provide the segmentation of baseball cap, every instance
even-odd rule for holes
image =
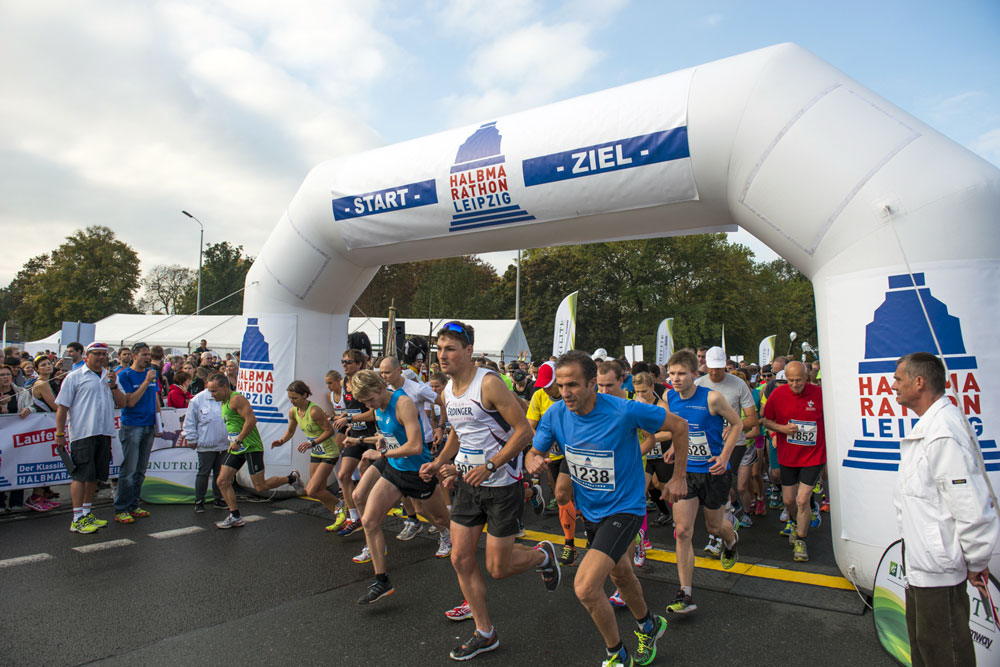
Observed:
[[[88,354],[93,351],[100,350],[107,352],[108,350],[108,345],[104,343],[100,342],[92,342],[85,347],[85,353]]]
[[[539,369],[535,386],[537,388],[546,388],[552,385],[555,379],[554,373],[555,369],[555,364],[550,361],[546,361]]]
[[[727,359],[725,353],[721,347],[717,346],[709,348],[706,354],[706,367],[716,369],[725,368]]]

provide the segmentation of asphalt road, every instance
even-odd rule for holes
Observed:
[[[386,519],[390,573],[397,592],[372,606],[355,604],[371,576],[370,567],[349,560],[364,544],[363,533],[340,539],[322,531],[329,519],[314,502],[296,499],[243,505],[243,515],[260,517],[239,530],[219,531],[212,524],[226,514],[219,509],[196,515],[190,506],[149,506],[153,516],[128,526],[113,524],[87,537],[68,532],[69,515],[57,512],[0,518],[0,665],[298,665],[452,665],[447,654],[474,630],[472,622],[451,623],[442,614],[462,599],[450,562],[433,558],[436,541],[423,535],[407,543],[392,539],[400,521]],[[855,592],[698,568],[694,587],[698,612],[670,622],[655,664],[713,665],[894,665],[878,644],[871,619]],[[488,584],[490,606],[502,648],[474,659],[475,664],[599,665],[603,657],[603,642],[572,592],[573,568],[565,568],[561,589],[549,595],[534,572]],[[776,571],[836,572],[822,530],[810,541],[813,562],[793,565],[787,541],[777,537],[777,515],[773,514],[742,534],[741,561],[758,563]],[[660,613],[676,592],[676,569],[663,552],[639,571],[648,603]],[[559,532],[556,518],[525,513],[530,535]],[[656,548],[673,548],[669,527],[650,531]],[[618,612],[626,644],[634,647],[633,624],[627,612]],[[110,548],[80,553],[73,548],[99,543]],[[110,507],[101,506],[98,515],[111,520]],[[35,556],[34,560],[10,563],[9,559]]]

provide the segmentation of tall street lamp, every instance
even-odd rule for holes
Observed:
[[[201,229],[200,235],[199,252],[199,265],[197,283],[197,292],[196,315],[200,314],[201,302],[202,268],[203,243],[204,235],[204,227],[200,220],[185,210],[181,210],[182,214],[196,221],[199,225]]]

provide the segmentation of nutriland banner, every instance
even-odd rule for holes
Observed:
[[[264,464],[291,465],[291,446],[271,448],[269,443],[280,438],[287,428],[287,416],[291,406],[287,396],[286,387],[294,380],[296,328],[296,315],[247,314],[245,331],[241,347],[241,354],[237,388],[250,402],[257,420],[257,426],[264,444]]]
[[[897,540],[885,550],[876,573],[873,600],[873,619],[879,640],[884,649],[901,664],[908,666],[912,664],[905,617],[906,583],[903,557],[902,540]],[[994,621],[996,610],[990,610],[991,604],[989,598],[984,598],[977,589],[967,583],[967,590],[970,600],[970,629],[976,652],[977,665],[1000,665],[1000,646],[997,642],[1000,637],[1000,631]],[[1000,592],[995,578],[991,576],[988,589],[993,602],[1000,601]]]
[[[656,363],[662,365],[666,364],[669,358],[674,352],[673,318],[666,318],[660,322],[657,333],[656,344]]]
[[[555,318],[554,328],[553,349],[552,354],[557,357],[575,348],[575,336],[578,292],[574,292],[563,299],[558,308]]]
[[[760,341],[759,348],[759,364],[762,368],[766,364],[772,363],[775,355],[775,351],[776,335],[772,335],[766,337]]]

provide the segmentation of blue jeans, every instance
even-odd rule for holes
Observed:
[[[138,507],[141,489],[143,484],[154,439],[155,429],[154,425],[146,426],[129,426],[123,425],[119,432],[119,438],[122,446],[123,456],[114,503],[114,509],[116,513],[132,511]]]

